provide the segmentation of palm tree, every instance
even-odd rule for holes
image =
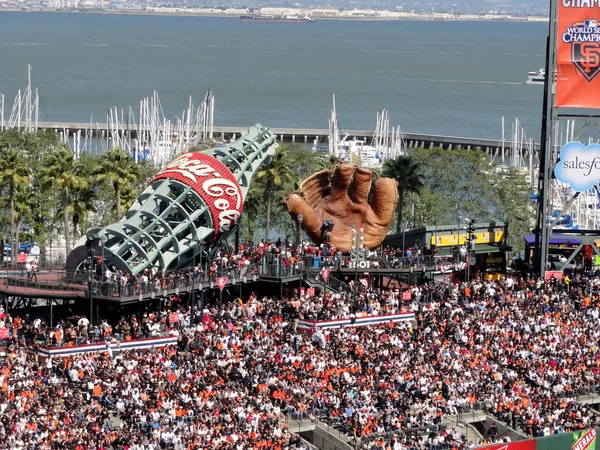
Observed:
[[[69,209],[70,191],[80,189],[84,189],[88,186],[88,182],[85,178],[84,166],[79,162],[75,160],[73,153],[67,147],[60,147],[55,152],[48,154],[41,169],[41,176],[42,186],[45,188],[55,187],[61,191],[61,204],[67,256],[69,255],[71,248],[69,236]]]
[[[21,151],[13,147],[5,147],[0,150],[0,184],[4,185],[8,185],[8,189],[10,209],[9,215],[10,227],[11,259],[13,267],[16,263],[17,250],[15,240],[15,191],[21,186],[29,185],[29,168]]]
[[[403,227],[402,223],[403,217],[404,193],[414,193],[418,194],[424,186],[424,182],[421,174],[419,165],[408,155],[399,155],[395,160],[386,160],[383,168],[382,175],[396,180],[398,184],[398,192],[399,196],[397,218],[397,223],[396,232],[400,233]]]
[[[270,163],[262,167],[255,177],[256,181],[262,183],[264,187],[264,193],[267,204],[266,230],[265,240],[269,240],[271,208],[272,202],[276,194],[283,186],[287,182],[292,181],[293,173],[289,166],[287,149],[280,146]]]
[[[142,175],[139,165],[135,161],[126,151],[116,147],[104,153],[100,159],[96,178],[98,182],[109,182],[113,186],[115,195],[116,205],[116,215],[117,221],[121,219],[122,215],[121,210],[121,193],[123,186],[129,185],[133,185],[138,182]]]
[[[31,200],[32,200],[29,186],[21,185],[15,190],[14,200],[15,220],[15,236],[14,240],[17,258],[18,256],[18,250],[20,246],[20,229],[23,222],[30,223],[31,215],[33,210]]]
[[[71,190],[69,203],[67,207],[70,218],[73,228],[73,233],[72,240],[74,245],[81,231],[81,224],[86,220],[90,213],[95,213],[96,211],[95,205],[97,198],[97,194],[96,189],[87,185],[85,187]],[[63,213],[62,204],[56,212],[55,220],[59,220]]]

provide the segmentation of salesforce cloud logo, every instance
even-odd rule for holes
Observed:
[[[578,142],[569,142],[561,149],[559,161],[555,167],[555,175],[558,180],[569,185],[577,192],[582,192],[586,191],[599,183],[600,179],[600,144],[593,144],[585,146]]]

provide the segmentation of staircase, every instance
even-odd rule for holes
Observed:
[[[315,288],[324,289],[324,284],[319,269],[306,269],[303,274],[303,281],[309,286]],[[326,292],[334,293],[339,293],[345,291],[350,292],[350,286],[346,283],[331,275],[330,272],[325,288]]]

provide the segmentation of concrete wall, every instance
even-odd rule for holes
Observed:
[[[331,434],[324,428],[319,425],[317,425],[314,430],[301,433],[299,434],[310,443],[321,450],[353,450],[353,448],[347,443],[336,437],[335,435]]]

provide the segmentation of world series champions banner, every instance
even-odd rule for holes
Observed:
[[[555,107],[588,108],[600,108],[600,43],[600,0],[558,0],[557,49],[557,65]]]

